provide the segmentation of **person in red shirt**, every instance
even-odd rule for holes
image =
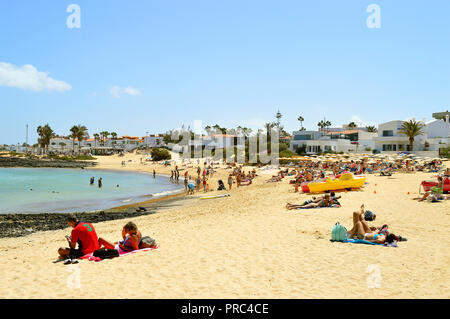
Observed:
[[[67,224],[73,228],[70,237],[66,236],[67,240],[68,238],[70,248],[59,248],[58,252],[60,256],[60,259],[64,259],[68,258],[73,260],[90,253],[93,253],[94,251],[99,249],[98,237],[94,228],[92,224],[80,221],[74,216],[67,216]],[[77,242],[78,244],[78,249],[75,249]]]

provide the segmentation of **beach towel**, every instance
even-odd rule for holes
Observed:
[[[151,248],[147,248],[136,250],[129,252],[121,252],[119,253],[119,257],[127,256],[127,255],[139,252],[150,251],[159,248],[159,245],[158,245]],[[86,259],[92,261],[98,262],[104,260],[96,256],[95,258],[93,255],[93,253],[91,253],[78,258],[81,259]]]
[[[393,242],[388,244],[384,244],[374,243],[366,240],[356,239],[352,239],[350,238],[342,242],[344,243],[348,243],[361,244],[376,245],[390,247],[398,247],[396,241]]]
[[[342,206],[338,205],[334,205],[334,204],[329,207],[324,206],[326,207],[299,207],[295,209],[312,209],[327,208],[339,208]]]

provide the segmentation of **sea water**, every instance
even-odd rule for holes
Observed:
[[[27,213],[82,212],[102,210],[144,201],[160,196],[168,195],[181,191],[181,185],[171,183],[167,177],[157,175],[154,179],[152,174],[114,171],[81,169],[37,168],[0,168],[0,213]],[[95,177],[95,184],[90,186],[90,177]],[[98,187],[98,178],[102,178],[102,188]]]

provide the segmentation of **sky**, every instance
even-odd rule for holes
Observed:
[[[36,127],[48,123],[58,135],[67,135],[71,127],[78,124],[87,126],[91,135],[104,130],[122,135],[143,136],[148,133],[162,133],[182,125],[193,127],[194,121],[231,128],[239,125],[256,129],[274,119],[278,109],[282,115],[281,123],[289,133],[300,128],[298,116],[304,116],[303,126],[312,130],[317,129],[317,123],[325,118],[337,127],[355,120],[361,125],[375,125],[392,120],[431,118],[431,113],[450,110],[450,1],[358,0],[347,1],[325,0],[310,1],[264,0],[69,0],[5,0],[0,2],[0,144],[13,144],[26,142],[26,124],[29,124],[29,144],[37,143]],[[367,11],[371,4],[379,5],[379,28],[369,28],[367,21],[373,18],[374,11]],[[73,22],[72,3],[80,8],[80,27],[69,28],[67,22]]]

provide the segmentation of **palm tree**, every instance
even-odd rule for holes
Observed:
[[[97,133],[93,134],[95,141],[95,147],[97,147],[97,141],[99,141],[100,137],[101,136]]]
[[[88,137],[88,130],[86,127],[79,124],[74,126],[70,129],[71,134],[70,137],[72,138],[73,142],[73,152],[74,154],[75,140],[76,138],[78,141],[78,154],[80,151],[81,143],[82,141],[87,139]]]
[[[273,127],[277,125],[276,124],[272,122],[267,122],[269,123],[265,123],[264,126],[266,129],[267,135],[270,136],[270,132]]]
[[[278,110],[275,116],[277,120],[277,121],[275,125],[279,130],[280,127],[280,120],[282,117],[282,115],[280,111]]]
[[[348,125],[349,128],[352,129],[357,127],[357,124],[354,122],[350,122]]]
[[[78,148],[78,153],[80,153],[81,142],[84,140],[87,140],[89,136],[87,127],[86,126],[78,125],[77,128],[78,126],[77,138],[79,143]]]
[[[115,146],[117,142],[116,143],[117,138],[117,134],[116,132],[112,132],[110,134],[113,141],[112,144],[113,146],[114,144],[114,148]]]
[[[243,128],[242,129],[243,133],[245,137],[247,137],[251,134],[253,130],[251,128],[247,128],[245,127]]]
[[[104,146],[107,138],[110,134],[108,131],[103,131],[99,133],[100,135],[101,137],[102,135],[102,146]]]
[[[50,143],[51,137],[52,139],[55,135],[54,131],[53,131],[49,125],[49,124],[44,125],[46,126],[38,126],[37,131],[37,132],[39,136],[38,143],[40,146],[40,147],[44,148],[44,153],[46,148],[48,152],[48,146]]]
[[[330,121],[327,121],[324,123],[325,127],[325,128],[329,128],[332,124]]]
[[[300,131],[303,131],[304,129],[302,123],[304,120],[304,119],[301,115],[300,117],[299,115],[298,120],[301,124],[301,128]]]
[[[425,133],[423,129],[424,129],[425,125],[412,119],[413,120],[403,122],[401,126],[403,128],[398,132],[401,134],[406,135],[409,139],[411,152],[413,151],[413,147],[414,139],[416,136],[421,135]]]
[[[377,130],[375,126],[368,126],[366,127],[367,131],[367,132],[371,132],[373,133],[377,132]]]
[[[319,131],[323,130],[325,126],[325,122],[322,120],[316,125],[321,129]]]

